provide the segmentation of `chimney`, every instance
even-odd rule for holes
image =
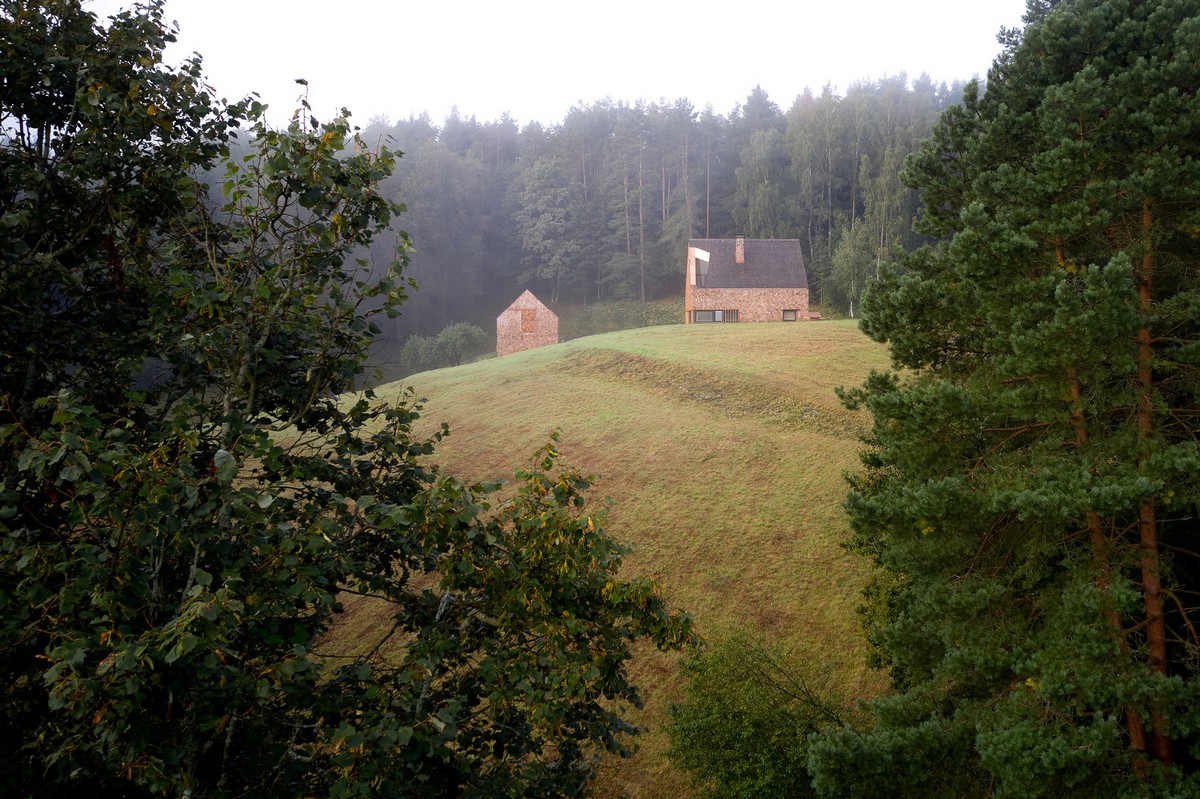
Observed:
[[[745,265],[745,238],[742,234],[735,237],[735,264],[740,265]]]

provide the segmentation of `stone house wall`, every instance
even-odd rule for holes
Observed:
[[[692,321],[691,312],[697,310],[737,310],[739,322],[760,322],[783,321],[783,310],[796,310],[796,321],[808,320],[809,289],[805,288],[771,289],[747,289],[725,288],[704,289],[686,285],[688,322]]]
[[[501,356],[528,349],[555,344],[559,342],[558,317],[529,291],[525,292],[497,317],[496,348],[497,355]]]

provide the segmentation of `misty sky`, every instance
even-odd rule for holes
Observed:
[[[491,122],[507,110],[517,122],[559,123],[572,106],[609,98],[628,101],[688,98],[699,111],[710,102],[717,113],[727,114],[759,84],[784,111],[807,86],[817,92],[828,82],[840,93],[856,80],[927,72],[938,82],[984,75],[1000,48],[995,39],[1000,27],[1019,27],[1025,0],[734,0],[727,2],[660,0],[604,0],[600,2],[393,0],[167,0],[166,17],[179,23],[179,42],[167,55],[174,64],[194,50],[204,57],[206,74],[218,95],[232,100],[256,90],[271,107],[269,122],[283,124],[296,106],[301,89],[293,79],[309,80],[309,101],[322,119],[346,105],[360,125],[379,115],[395,120],[426,112],[439,124],[456,104],[461,115]],[[84,0],[101,19],[127,3],[116,0]]]

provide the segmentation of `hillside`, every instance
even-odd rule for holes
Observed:
[[[846,530],[840,504],[845,492],[844,473],[856,467],[857,438],[867,419],[841,408],[832,389],[857,384],[873,369],[887,366],[886,351],[863,336],[852,321],[808,324],[661,326],[593,336],[470,365],[418,374],[405,381],[427,400],[423,422],[430,432],[445,420],[452,432],[439,449],[438,459],[463,479],[504,478],[525,464],[553,428],[560,428],[565,459],[600,477],[596,496],[612,498],[607,531],[636,547],[625,568],[657,579],[672,603],[691,611],[701,632],[711,638],[732,627],[755,630],[813,660],[827,661],[847,689],[868,692],[878,676],[863,674],[861,640],[854,612],[865,569],[838,546]],[[663,758],[665,739],[657,729],[669,701],[678,695],[675,658],[651,652],[638,657],[633,667],[648,704],[641,719],[655,730],[641,738],[638,757],[610,766],[599,785],[599,795],[643,797],[686,796],[686,781]],[[400,396],[401,383],[380,388],[382,397]]]

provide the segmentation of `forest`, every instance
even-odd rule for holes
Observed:
[[[1183,799],[1200,796],[1200,174],[1200,13],[1194,0],[1028,0],[1024,29],[1006,31],[986,84],[945,87],[899,77],[799,98],[786,114],[758,88],[727,118],[683,101],[583,106],[549,128],[451,118],[353,126],[346,111],[322,122],[305,102],[286,128],[272,128],[254,96],[230,103],[213,96],[199,56],[170,67],[164,0],[148,0],[101,23],[79,0],[0,0],[0,573],[0,795],[28,797],[466,797],[587,795],[606,757],[632,755],[643,699],[635,653],[686,658],[682,701],[670,708],[671,757],[706,797]],[[625,508],[595,496],[595,477],[565,457],[557,431],[521,454],[512,417],[476,384],[471,407],[504,427],[497,455],[525,467],[467,477],[437,459],[450,428],[408,388],[362,389],[377,342],[483,323],[524,286],[557,305],[670,297],[687,236],[797,236],[822,307],[861,319],[813,325],[670,326],[666,336],[701,351],[704,336],[841,331],[886,347],[891,366],[832,393],[865,421],[837,519],[820,527],[871,571],[858,601],[861,654],[886,687],[846,697],[821,690],[822,665],[748,638],[718,640],[649,573],[621,567],[630,550],[607,526]],[[752,478],[744,496],[687,508],[689,531],[723,519],[744,551],[796,585],[817,569],[830,597],[850,591],[815,560],[803,572],[783,570],[766,547],[811,548],[807,482],[767,491],[758,479],[794,453],[837,474],[808,449],[763,448],[752,433],[655,445],[653,417],[625,405],[623,390],[572,392],[624,416],[638,450],[666,452],[675,467]],[[821,405],[762,403],[772,425],[821,432]],[[727,355],[764,396],[798,373],[790,340],[774,376]],[[472,365],[563,383],[568,371],[530,368],[538,352]],[[377,606],[384,621],[354,635],[352,601]],[[689,390],[704,371],[673,363],[664,382]],[[629,350],[573,359],[572,367],[633,362]],[[746,511],[770,501],[788,521],[752,522]],[[817,613],[771,622],[808,636]],[[711,405],[697,417],[737,418],[748,405]],[[599,430],[614,472],[632,458]],[[693,399],[744,398],[728,381]],[[671,502],[641,514],[661,526]],[[588,413],[596,431],[617,416]]]
[[[924,75],[914,81],[902,75],[856,83],[842,96],[827,85],[820,93],[804,92],[786,112],[758,86],[728,115],[683,100],[630,103],[605,99],[570,109],[560,124],[519,126],[508,116],[487,123],[454,111],[438,126],[426,115],[395,122],[374,118],[363,131],[364,141],[397,147],[404,154],[382,190],[407,208],[399,221],[415,243],[410,272],[420,288],[386,336],[401,341],[412,335],[432,336],[451,323],[468,322],[490,331],[496,315],[526,287],[553,305],[594,303],[620,299],[647,301],[681,294],[683,254],[689,237],[785,237],[801,239],[815,300],[843,314],[855,316],[865,284],[897,246],[915,245],[911,224],[918,205],[915,192],[900,184],[899,170],[943,110],[961,101],[962,85],[936,84]],[[382,238],[375,246],[383,253],[393,242]]]

